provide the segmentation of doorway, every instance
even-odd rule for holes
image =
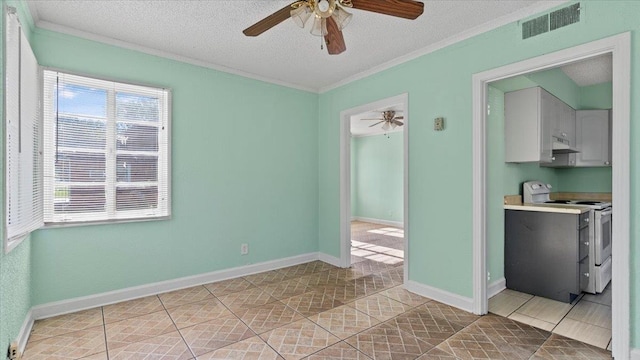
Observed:
[[[558,67],[525,74],[489,83],[487,135],[488,170],[487,177],[488,205],[487,214],[489,249],[487,259],[488,271],[492,276],[488,283],[489,312],[603,349],[610,349],[611,331],[611,262],[610,251],[596,251],[596,244],[605,244],[600,240],[604,234],[610,240],[610,231],[604,231],[610,224],[600,225],[603,213],[611,219],[611,167],[609,145],[610,124],[609,116],[612,106],[612,73],[611,54],[607,53]],[[565,208],[574,209],[581,206],[593,206],[581,261],[588,277],[584,274],[583,289],[570,291],[563,275],[577,272],[577,265],[560,259],[565,253],[561,251],[544,252],[545,246],[539,245],[533,248],[541,251],[535,255],[522,247],[531,242],[520,242],[513,234],[515,216],[521,221],[531,221],[542,213],[527,211],[510,211],[511,221],[507,227],[506,215],[502,210],[504,197],[518,207],[523,186],[529,189],[533,183],[523,183],[532,180],[552,185],[551,191],[529,201],[540,202],[553,200]],[[526,111],[514,104],[526,98],[533,98],[532,94],[539,94],[549,114],[555,114],[560,121],[549,121],[549,131],[555,139],[556,150],[551,151],[552,163],[515,161],[524,141],[535,138],[529,133],[513,131],[514,120],[530,117],[536,111]],[[570,221],[575,215],[550,214],[539,226],[551,221]],[[556,227],[553,238],[547,245],[551,245],[568,240]],[[558,148],[569,143],[577,153]],[[526,234],[539,234],[529,224]],[[570,201],[583,203],[592,201],[592,205],[575,204]],[[524,265],[523,259],[537,259]],[[511,229],[511,236],[505,235],[506,229]]]
[[[340,199],[341,245],[340,266],[351,267],[352,263],[377,261],[383,266],[398,266],[402,264],[404,282],[408,277],[408,230],[408,131],[409,127],[408,104],[408,95],[406,93],[342,111],[340,117]],[[369,189],[362,189],[368,198],[358,203],[358,195],[355,188],[358,184],[357,169],[354,165],[368,165],[360,167],[360,175],[370,177],[377,173],[388,178],[385,180],[370,178],[374,182],[386,181],[394,183],[393,194],[384,192],[384,184],[376,183]],[[377,153],[380,157],[373,159],[381,161],[366,164],[356,164],[356,154],[352,150],[366,152],[369,160]],[[389,170],[390,163],[394,158],[401,163],[393,163],[393,169]],[[387,202],[390,197],[396,198],[396,204]],[[393,174],[383,174],[384,169],[396,172]],[[397,154],[386,154],[385,149],[392,151]],[[401,145],[400,149],[394,147],[393,143]],[[380,118],[381,120],[362,120]],[[368,209],[357,209],[364,207]]]
[[[614,165],[612,172],[612,199],[618,215],[613,223],[613,244],[612,255],[615,260],[612,267],[612,316],[612,355],[617,358],[629,358],[629,264],[630,242],[629,238],[630,208],[629,134],[630,122],[630,39],[629,32],[611,37],[480,73],[473,76],[473,112],[474,186],[473,190],[474,276],[474,312],[478,314],[486,314],[488,309],[487,292],[487,204],[487,136],[486,132],[487,118],[486,106],[488,97],[488,83],[532,72],[553,68],[595,56],[608,53],[612,54],[613,72],[613,108],[616,109],[612,116],[612,161]]]

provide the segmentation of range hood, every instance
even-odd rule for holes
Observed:
[[[553,139],[552,148],[552,152],[555,154],[575,153],[579,153],[580,151],[574,147],[570,146],[570,144],[568,140],[560,138],[554,136]]]

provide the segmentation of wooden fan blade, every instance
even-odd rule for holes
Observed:
[[[394,119],[404,119],[404,117],[402,116],[395,116]]]
[[[277,11],[270,15],[247,28],[242,32],[247,36],[257,36],[277,25],[287,19],[291,17],[292,4],[290,4],[285,7]]]
[[[392,122],[399,126],[403,126],[404,125],[403,122],[397,120],[393,120]]]
[[[383,120],[381,121],[380,121],[374,124],[369,126],[370,127],[376,126],[377,125],[385,121]]]
[[[424,10],[424,5],[422,2],[411,0],[351,0],[354,9],[356,9],[374,12],[413,20],[420,16]]]
[[[324,36],[328,52],[331,55],[336,55],[341,53],[345,51],[346,47],[343,35],[336,22],[332,17],[328,17],[326,20],[327,35]]]

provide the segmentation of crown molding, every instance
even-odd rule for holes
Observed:
[[[307,87],[271,78],[184,56],[96,34],[64,26],[41,20],[36,8],[27,1],[28,7],[37,32],[39,28],[69,35],[106,44],[140,52],[185,63],[252,79],[308,92],[321,94],[388,69],[470,38],[502,26],[545,11],[567,2],[567,0],[552,0],[550,1],[542,1],[518,11],[505,15],[443,40],[437,43],[396,58],[380,65],[346,78],[334,84],[318,88]]]
[[[396,66],[441,49],[497,28],[520,20],[536,14],[550,9],[569,1],[566,0],[553,0],[540,2],[512,13],[500,17],[448,38],[436,43],[401,56],[387,62],[351,76],[331,85],[319,89],[319,93],[324,93],[337,88]]]
[[[255,80],[308,92],[318,93],[318,89],[303,86],[251,73],[208,62],[152,48],[113,38],[75,29],[46,21],[39,20],[35,23],[36,27],[35,31],[38,32],[38,28],[73,36],[80,38],[139,52],[188,64],[206,68]],[[30,14],[34,17],[33,10]]]

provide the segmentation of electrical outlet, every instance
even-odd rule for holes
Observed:
[[[491,279],[491,277],[490,272],[487,272],[487,281],[490,281]]]
[[[247,255],[249,252],[249,245],[247,244],[241,244],[241,255]]]
[[[11,343],[8,350],[7,356],[9,360],[14,360],[18,359],[18,345],[15,341]]]

